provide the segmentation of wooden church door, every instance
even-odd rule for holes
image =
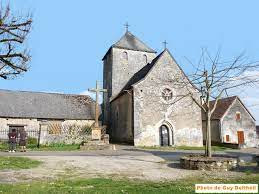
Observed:
[[[169,146],[169,131],[167,126],[163,125],[160,127],[160,136],[161,146]]]

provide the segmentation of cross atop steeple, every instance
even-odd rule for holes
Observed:
[[[167,43],[168,44],[166,40],[163,42],[162,42],[164,45],[164,49],[168,48],[167,47]]]
[[[124,25],[126,28],[126,32],[128,32],[128,29],[130,25],[129,25],[127,21]]]

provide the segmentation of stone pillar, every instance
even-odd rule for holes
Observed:
[[[39,138],[39,144],[45,144],[47,143],[48,129],[48,123],[46,122],[41,122],[40,125],[40,129],[39,134],[40,132],[39,136],[40,140]]]
[[[101,140],[101,127],[93,127],[92,130],[92,140]]]

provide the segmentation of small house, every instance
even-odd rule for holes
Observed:
[[[215,110],[212,115],[211,120],[211,136],[212,144],[231,144],[240,145],[243,147],[256,147],[257,145],[256,130],[256,126],[255,119],[249,110],[237,96],[233,96],[225,98],[219,100]],[[203,114],[203,140],[207,139],[206,138],[206,120]],[[212,109],[216,101],[210,101],[210,108]]]

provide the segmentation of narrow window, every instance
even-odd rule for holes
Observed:
[[[241,113],[240,112],[236,112],[236,121],[240,121],[241,117]]]
[[[229,135],[226,135],[226,142],[229,142],[230,140]]]
[[[125,52],[123,52],[122,57],[124,62],[127,62],[128,60],[128,54],[125,50]]]
[[[147,56],[145,53],[143,56],[144,63],[147,64],[148,63]]]
[[[118,123],[119,119],[119,107],[117,105],[116,110],[116,120]]]

